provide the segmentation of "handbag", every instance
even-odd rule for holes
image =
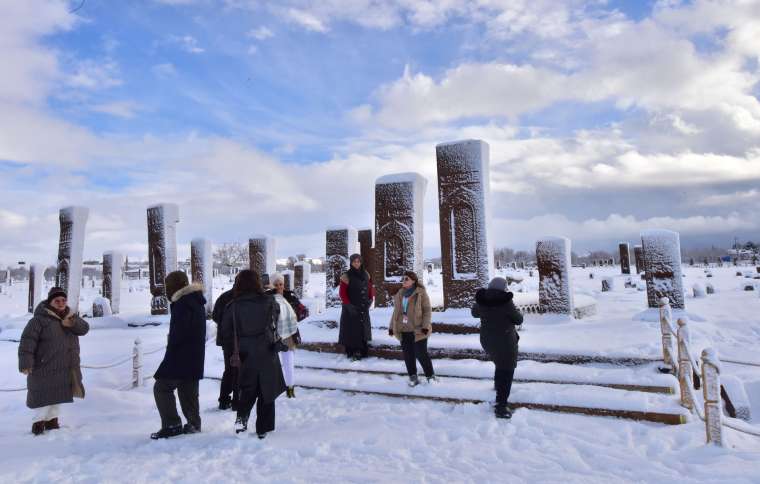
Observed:
[[[236,312],[234,307],[232,307],[233,323],[233,352],[230,358],[230,366],[234,368],[240,368],[242,364],[240,357],[239,344],[237,330],[236,316]]]

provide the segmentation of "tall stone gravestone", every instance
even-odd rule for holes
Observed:
[[[123,258],[121,253],[113,251],[108,251],[103,254],[103,272],[102,297],[109,300],[112,314],[119,314],[120,306],[121,278]]]
[[[84,207],[71,206],[61,209],[59,213],[60,229],[59,249],[58,253],[56,279],[56,286],[63,288],[67,292],[68,305],[73,312],[78,312],[79,297],[82,278],[82,269],[85,226],[88,218],[89,210]]]
[[[269,283],[269,275],[276,272],[276,242],[273,237],[266,235],[258,235],[249,239],[249,253],[250,269],[254,271],[260,275],[262,280],[262,285],[267,286]]]
[[[681,262],[680,243],[680,238],[677,232],[666,230],[649,230],[641,232],[643,256],[648,303],[649,308],[658,308],[660,299],[665,296],[669,299],[671,307],[675,309],[685,309]]]
[[[634,256],[636,272],[637,274],[641,274],[644,270],[643,259],[643,247],[637,244],[634,248]]]
[[[326,288],[325,294],[326,300],[326,307],[337,307],[341,306],[341,302],[338,291],[341,274],[349,269],[349,258],[351,254],[356,253],[358,246],[358,234],[356,229],[352,227],[339,227],[326,230],[326,255],[325,266]]]
[[[213,305],[212,299],[213,297],[213,259],[211,241],[203,238],[196,238],[191,241],[191,275],[193,283],[199,283],[203,285],[203,292],[206,303],[205,307],[207,319],[211,317]]]
[[[630,247],[628,243],[620,243],[619,246],[620,257],[621,271],[622,274],[631,274],[630,267]]]
[[[571,265],[571,243],[569,239],[562,237],[547,237],[538,241],[536,245],[536,254],[539,273],[539,304],[544,312],[573,315],[574,306],[573,295],[571,289],[569,272]]]
[[[296,263],[294,267],[294,292],[299,299],[304,297],[306,293],[306,288],[310,281],[311,269],[311,265],[303,260]]]
[[[177,269],[176,225],[179,221],[179,209],[177,205],[172,203],[164,203],[152,206],[147,209],[148,239],[148,246],[149,252],[148,256],[150,280],[150,290],[152,295],[151,306],[151,315],[169,314],[169,302],[166,295],[165,280],[166,276]]]
[[[404,271],[413,271],[421,276],[424,266],[422,249],[423,243],[423,209],[424,195],[427,183],[424,177],[415,173],[401,173],[378,178],[375,185],[375,214],[376,228],[375,267],[376,307],[386,307],[391,305],[393,296],[401,286]]]
[[[45,267],[41,264],[33,263],[30,265],[29,280],[28,305],[28,311],[33,314],[37,305],[41,302],[43,298],[44,275]]]
[[[360,248],[359,252],[362,258],[366,270],[375,277],[374,257],[373,242],[373,234],[372,229],[362,229],[358,231],[358,239]]]
[[[286,290],[294,291],[294,271],[289,269],[282,271],[282,274],[284,282],[284,286]]]
[[[493,249],[488,233],[488,226],[490,222],[489,191],[489,145],[476,139],[436,145],[438,181],[439,213],[442,260],[442,274],[445,308],[469,308],[474,301],[474,294],[478,288],[487,286],[493,269]]]

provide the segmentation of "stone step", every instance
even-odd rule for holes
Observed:
[[[635,366],[656,363],[659,359],[644,357],[622,356],[618,357],[614,356],[554,353],[524,352],[520,351],[518,355],[518,360],[526,360],[572,364],[602,363],[620,366]],[[440,347],[429,346],[428,350],[432,359],[472,359],[484,361],[489,361],[487,354],[481,349],[472,348]],[[403,359],[403,355],[399,345],[377,344],[370,343],[369,356],[388,359]],[[328,353],[344,353],[343,347],[337,343],[331,342],[304,342],[298,347],[304,350]]]
[[[679,424],[688,421],[688,412],[679,406],[677,397],[650,393],[629,391],[588,385],[569,385],[549,383],[514,383],[510,397],[510,405],[514,408],[520,408],[598,416],[614,417],[668,424]],[[297,372],[297,386],[308,389],[323,390],[335,390],[353,393],[402,398],[422,399],[453,403],[492,403],[494,396],[493,383],[489,381],[448,376],[439,376],[439,382],[421,384],[412,388],[408,386],[406,377],[387,374],[356,373],[348,374],[327,370],[302,369]]]
[[[677,388],[677,380],[671,375],[664,375],[657,372],[656,368],[648,368],[642,371],[625,368],[604,369],[574,365],[565,365],[553,363],[523,362],[515,371],[515,382],[526,383],[545,383],[575,385],[590,385],[632,391],[638,391],[651,393],[674,394]],[[370,358],[360,361],[350,361],[341,356],[325,355],[298,349],[297,368],[332,371],[338,373],[359,373],[406,376],[405,367],[397,361]],[[435,375],[446,377],[454,377],[466,379],[492,381],[494,368],[492,363],[475,360],[434,360]]]

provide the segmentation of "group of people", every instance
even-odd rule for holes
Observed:
[[[308,311],[292,291],[286,289],[282,274],[271,274],[269,290],[264,288],[259,273],[244,269],[237,274],[232,289],[221,294],[214,305],[212,319],[218,324],[216,342],[223,350],[224,369],[218,402],[220,410],[236,411],[235,432],[246,432],[252,408],[256,405],[255,433],[262,439],[275,428],[275,400],[285,392],[288,398],[295,398],[294,374],[295,362],[294,353],[301,340],[297,323],[308,316]],[[27,406],[34,410],[32,433],[36,435],[59,428],[59,405],[84,397],[79,351],[79,338],[89,331],[88,323],[68,308],[66,291],[55,286],[37,307],[22,334],[18,350],[19,370],[27,376]],[[174,271],[165,278],[165,288],[171,312],[167,345],[163,360],[155,374],[154,396],[162,427],[150,437],[158,439],[200,432],[202,427],[199,409],[199,382],[204,376],[206,337],[206,310],[202,284],[190,284],[184,271]],[[498,277],[476,292],[472,315],[481,320],[480,343],[495,364],[494,382],[496,391],[495,415],[500,418],[511,418],[507,404],[517,360],[519,336],[515,328],[524,321],[513,302],[505,279]],[[410,386],[419,385],[416,362],[421,364],[427,383],[438,381],[426,346],[432,331],[430,298],[415,272],[405,271],[400,288],[393,298],[393,310],[387,331],[400,341]],[[375,295],[373,284],[359,253],[350,256],[350,267],[340,278],[339,294],[342,302],[339,338],[348,358],[357,361],[367,356],[371,334],[370,311]],[[177,411],[175,391],[186,422],[184,426]]]

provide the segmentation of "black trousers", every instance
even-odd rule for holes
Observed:
[[[261,389],[260,384],[255,387],[242,387],[240,390],[240,397],[237,416],[247,423],[249,419],[254,403],[256,404],[256,433],[261,434],[273,431],[275,428],[275,402],[264,403],[261,398]]]
[[[426,377],[430,377],[434,375],[433,365],[427,350],[427,338],[415,342],[415,332],[402,332],[401,344],[408,375],[410,376],[417,375],[416,361],[419,361]]]
[[[353,356],[364,358],[368,356],[368,341],[363,341],[359,347],[345,347],[346,355],[350,358]]]
[[[505,368],[496,368],[494,376],[494,380],[496,391],[496,405],[506,405],[510,394],[515,368],[513,367],[507,367]]]
[[[227,402],[232,401],[236,405],[239,399],[239,390],[237,382],[238,376],[238,369],[234,367],[230,366],[230,358],[232,354],[232,350],[223,349],[224,359],[224,370],[221,383],[220,391],[219,402]],[[230,400],[230,394],[232,394],[232,398]]]
[[[172,427],[182,425],[182,422],[177,412],[176,403],[174,392],[176,390],[178,395],[181,409],[188,423],[192,424],[196,429],[201,430],[201,420],[199,412],[199,380],[156,379],[153,390],[156,405],[160,415],[162,424],[162,428]]]

